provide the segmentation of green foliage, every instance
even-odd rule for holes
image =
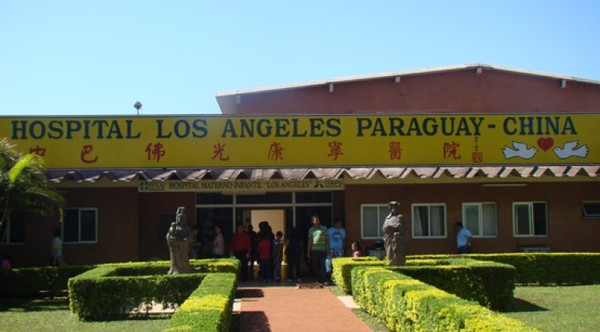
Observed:
[[[129,311],[155,303],[162,303],[166,308],[183,303],[186,299],[199,284],[206,275],[202,274],[163,275],[135,276],[114,276],[116,267],[103,266],[70,279],[68,284],[69,288],[70,310],[84,320],[102,320],[119,318],[125,316]]]
[[[478,260],[491,261],[512,265],[516,268],[515,282],[519,284],[554,285],[573,285],[577,284],[581,285],[600,284],[600,253],[505,253],[503,254],[470,254],[464,256]],[[454,257],[447,255],[420,255],[422,256],[411,256],[415,258],[436,259]]]
[[[514,284],[530,284],[541,285],[556,284],[560,285],[587,284],[600,284],[600,253],[508,253],[503,254],[438,255],[418,255],[408,256],[405,266],[393,268],[400,270],[404,273],[429,284],[466,299],[478,301],[481,305],[494,309],[503,309],[512,302]],[[334,270],[333,275],[334,281],[344,291],[348,293],[352,291],[350,272],[354,266],[369,265],[376,265],[385,266],[384,262],[370,259],[364,260],[354,260],[350,258],[333,259]]]
[[[66,290],[68,279],[94,268],[94,266],[68,266],[63,268],[55,267],[14,268],[8,271],[3,271],[0,275],[0,294],[27,295],[43,292],[49,292],[50,295],[55,295],[62,291]]]
[[[161,274],[167,274],[170,266],[170,261],[155,261],[153,262],[137,262],[110,264],[105,264],[101,266],[112,266],[116,267],[115,276],[127,276]],[[223,258],[219,259],[191,259],[190,262],[191,266],[196,269],[197,272],[208,273],[222,272],[237,273],[239,266],[239,260],[232,258]]]
[[[481,305],[496,310],[504,309],[512,302],[515,276],[515,268],[510,265],[487,261],[479,261],[467,258],[458,258],[454,259],[439,259],[439,264],[431,266],[421,265],[409,265],[389,268],[458,296],[464,299],[477,301]]]
[[[508,331],[536,331],[521,322],[501,315],[470,301],[465,300],[409,277],[382,267],[364,267],[355,267],[352,272],[353,297],[358,304],[369,313],[378,317],[385,322],[388,328],[395,331]]]
[[[129,310],[146,306],[153,302],[162,304],[166,307],[172,307],[182,304],[198,286],[208,273],[198,273],[178,275],[166,275],[170,262],[165,261],[157,262],[142,262],[111,264],[100,265],[68,281],[71,311],[84,320],[94,320],[118,318],[124,316]],[[193,260],[191,264],[200,271],[229,272],[237,282],[236,273],[240,263],[234,259],[209,259],[205,260]]]
[[[60,195],[49,185],[43,172],[45,168],[42,160],[39,156],[31,154],[23,155],[16,150],[13,145],[5,138],[0,139],[0,209],[1,213],[0,220],[0,239],[5,228],[4,225],[9,221],[11,216],[14,211],[24,211],[42,216],[50,216],[58,209],[62,209],[65,204],[64,198]]]
[[[236,287],[236,278],[234,274],[228,273],[211,273],[204,279],[202,283],[181,306],[175,313],[171,320],[171,328],[167,330],[171,332],[178,331],[229,331],[232,313],[232,308]]]
[[[175,275],[166,275],[170,262],[166,261],[107,264],[96,266],[71,266],[62,268],[52,267],[14,269],[0,274],[0,289],[2,293],[36,293],[42,291],[57,292],[69,288],[69,305],[72,312],[77,314],[81,320],[104,320],[124,317],[125,313],[133,310],[143,314],[149,303],[159,303],[166,307],[180,306],[173,316],[170,331],[229,331],[232,312],[232,305],[237,285],[237,277],[239,266],[238,259],[210,259],[192,260],[190,264],[202,273]]]
[[[332,274],[332,278],[335,284],[339,286],[342,290],[348,294],[352,293],[351,278],[351,272],[354,267],[359,266],[383,266],[387,263],[374,257],[366,256],[364,257],[351,258],[353,257],[333,258],[332,263],[333,269]]]

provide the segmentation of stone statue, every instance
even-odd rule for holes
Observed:
[[[166,238],[169,248],[171,265],[168,274],[179,274],[195,272],[195,271],[191,266],[189,262],[188,249],[189,244],[192,240],[192,234],[190,229],[186,222],[185,207],[178,207],[176,214],[176,221],[171,224],[168,232]]]
[[[399,212],[399,203],[395,201],[388,202],[389,213],[385,220],[383,227],[384,236],[383,238],[388,264],[391,266],[404,265],[406,260],[405,255],[405,250],[404,246],[406,235],[406,225],[403,216]]]

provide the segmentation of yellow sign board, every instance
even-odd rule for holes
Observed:
[[[22,152],[39,154],[44,157],[48,168],[188,168],[211,167],[282,167],[458,165],[555,164],[600,164],[600,142],[597,131],[600,126],[600,113],[532,113],[528,114],[459,114],[341,115],[232,116],[146,116],[124,117],[0,117],[0,137],[8,137]]]
[[[280,179],[260,180],[244,180],[237,179],[234,181],[216,181],[212,180],[182,181],[173,180],[165,181],[139,181],[138,188],[138,192],[217,192],[221,193],[226,192],[233,192],[237,193],[244,192],[271,192],[297,190],[308,191],[321,191],[344,190],[344,179],[294,179],[284,180]]]

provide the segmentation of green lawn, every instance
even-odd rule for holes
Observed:
[[[535,327],[545,332],[556,331],[600,331],[600,284],[591,286],[543,287],[517,287],[515,291],[515,303],[508,309],[502,313],[508,316],[518,319],[530,326]],[[68,310],[68,298],[63,297],[54,299],[40,298],[0,298],[0,331],[107,331],[142,331],[147,332],[162,331],[169,326],[169,316],[162,316],[145,319],[136,319],[101,322],[82,322]],[[384,331],[385,329],[379,322],[363,312],[355,309],[355,313],[369,324],[374,331]],[[335,287],[331,290],[336,293]]]
[[[147,332],[162,331],[168,327],[170,316],[166,316],[143,319],[136,319],[115,321],[99,322],[87,322],[79,321],[78,317],[70,312],[67,298],[66,297],[52,299],[44,298],[4,298],[0,299],[0,330],[5,331],[115,331],[123,332],[124,331],[143,331]]]
[[[511,308],[502,314],[518,319],[530,326],[545,332],[556,331],[600,331],[600,285],[592,285],[590,286],[565,286],[543,287],[517,287],[515,291],[515,300]]]

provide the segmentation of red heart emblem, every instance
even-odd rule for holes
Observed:
[[[544,151],[546,151],[550,149],[554,144],[553,138],[549,138],[539,138],[537,141],[538,146]]]

